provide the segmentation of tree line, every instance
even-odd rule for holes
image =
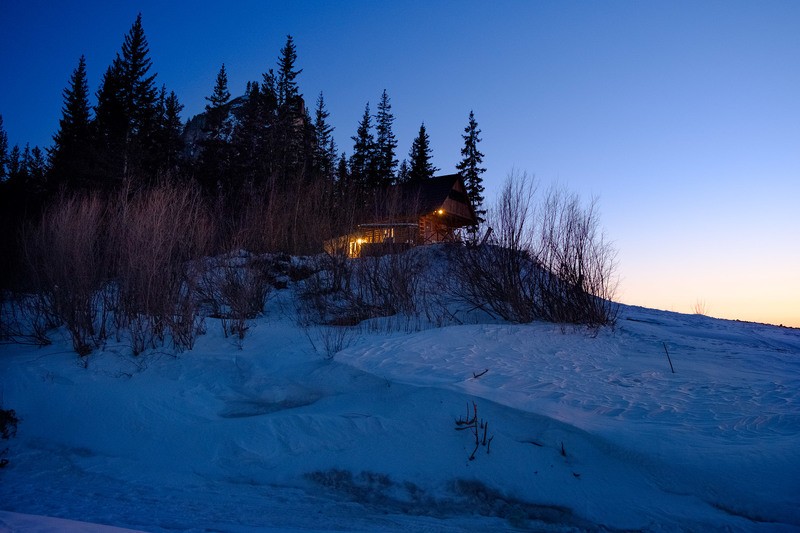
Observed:
[[[406,158],[400,161],[390,97],[384,89],[373,114],[367,102],[349,154],[337,147],[323,93],[318,94],[312,110],[307,107],[298,83],[297,49],[290,35],[279,53],[276,67],[263,73],[260,80],[248,82],[243,96],[231,97],[225,65],[221,65],[203,112],[185,122],[181,118],[183,106],[176,94],[157,82],[140,13],[125,36],[120,51],[104,73],[92,105],[89,92],[85,57],[81,56],[63,92],[62,114],[50,148],[9,146],[0,115],[0,207],[2,211],[2,251],[5,271],[14,271],[13,257],[19,256],[18,237],[22,225],[36,221],[49,205],[65,195],[134,193],[165,184],[199,188],[205,201],[219,217],[220,243],[243,239],[245,212],[262,210],[280,214],[272,222],[273,238],[243,243],[262,250],[303,253],[320,249],[321,241],[350,227],[367,214],[375,192],[387,186],[431,178],[439,169],[433,167],[431,142],[423,122]],[[462,161],[457,165],[480,221],[483,215],[482,154],[478,148],[481,132],[471,111],[463,136]],[[287,226],[314,218],[326,222],[312,231]]]

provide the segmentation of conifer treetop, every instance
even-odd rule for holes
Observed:
[[[430,147],[430,140],[423,121],[420,127],[419,133],[413,142],[409,155],[410,165],[408,176],[409,182],[417,182],[432,178],[435,172],[439,170],[431,164],[432,151]]]
[[[471,109],[469,116],[468,123],[462,136],[464,140],[464,146],[461,151],[462,159],[456,167],[464,182],[467,192],[476,214],[479,223],[483,222],[486,211],[483,207],[483,193],[482,174],[487,170],[481,166],[484,154],[478,150],[477,144],[482,140],[479,136],[481,132],[474,117],[474,113]]]

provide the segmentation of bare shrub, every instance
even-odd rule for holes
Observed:
[[[615,270],[615,250],[605,239],[599,228],[599,218],[595,201],[585,208],[577,196],[556,188],[551,189],[537,202],[537,186],[523,174],[510,176],[499,197],[495,208],[489,212],[488,219],[491,229],[480,235],[475,242],[454,254],[460,281],[453,289],[456,295],[472,305],[512,322],[526,323],[537,319],[561,323],[583,324],[595,327],[614,323],[618,307],[613,301],[616,287]]]
[[[188,262],[192,259],[204,255],[210,248],[214,233],[213,222],[203,204],[199,191],[195,188],[162,185],[130,196],[123,193],[116,200],[117,213],[114,221],[111,243],[117,284],[118,326],[129,328],[133,352],[137,354],[163,342],[167,331],[171,331],[177,347],[191,348],[195,337],[200,333],[199,307],[194,294],[196,281],[189,273]]]
[[[217,249],[226,253],[241,248],[254,253],[273,252],[282,252],[298,255],[314,253],[323,248],[323,242],[338,234],[342,220],[352,216],[352,212],[342,206],[335,208],[333,194],[328,183],[322,182],[311,183],[299,180],[286,184],[280,184],[274,180],[268,180],[265,184],[258,186],[249,186],[233,196],[221,200],[217,208],[224,222],[217,240]]]
[[[357,334],[357,330],[347,327],[335,326],[323,328],[320,334],[323,347],[326,358],[331,359],[339,352],[348,347],[353,341]]]
[[[705,300],[699,298],[692,306],[692,310],[694,314],[698,315],[707,316],[708,308]]]
[[[239,252],[223,255],[212,260],[200,279],[198,292],[204,303],[211,307],[211,317],[220,318],[224,336],[234,335],[243,340],[248,329],[248,322],[262,312],[271,288],[270,262],[241,250]]]
[[[488,421],[478,418],[478,409],[476,404],[473,400],[472,405],[472,413],[471,415],[468,403],[467,406],[466,417],[456,419],[455,423],[457,432],[467,430],[474,436],[475,446],[468,459],[471,461],[475,459],[475,455],[481,445],[485,447],[487,455],[490,454],[492,440],[494,436],[488,437]]]
[[[42,346],[52,344],[48,334],[50,330],[59,326],[62,322],[53,312],[54,308],[47,295],[42,293],[27,294],[7,295],[7,297],[0,307],[0,340],[21,344],[28,344]]]
[[[412,249],[404,252],[374,257],[365,257],[357,260],[355,267],[356,289],[356,299],[363,306],[372,310],[373,316],[388,316],[398,314],[409,316],[415,315],[419,311],[417,307],[421,276],[425,268],[424,255]]]
[[[7,440],[15,436],[16,436],[17,426],[20,420],[17,416],[15,410],[11,409],[4,409],[2,403],[0,403],[0,439]],[[9,461],[5,457],[9,449],[5,448],[0,450],[0,468],[6,467]]]
[[[98,292],[108,275],[108,263],[105,247],[105,227],[107,220],[107,204],[97,193],[83,196],[63,196],[47,209],[36,226],[25,227],[22,239],[24,253],[33,289],[39,296],[28,301],[35,306],[28,310],[34,317],[43,318],[45,323],[53,323],[53,316],[66,326],[71,336],[74,350],[81,356],[88,355],[106,336],[107,310],[98,297]]]
[[[296,310],[299,325],[304,328],[318,324],[330,324],[351,325],[358,322],[362,319],[360,315],[354,320],[345,317],[351,309],[353,278],[353,268],[354,262],[341,250],[332,250],[328,252],[311,258],[312,274],[306,277],[297,286]]]
[[[508,321],[526,323],[538,318],[540,301],[537,294],[540,272],[531,253],[535,248],[534,231],[534,197],[537,189],[534,182],[523,175],[520,179],[508,179],[495,206],[488,214],[489,229],[478,235],[475,243],[463,249],[457,249],[454,258],[458,274],[454,292],[472,306],[497,315]]]
[[[538,246],[535,253],[540,266],[539,289],[542,301],[541,312],[546,320],[555,322],[585,324],[594,327],[612,323],[616,320],[617,305],[613,303],[616,287],[616,252],[606,240],[600,229],[596,199],[584,207],[576,194],[568,194],[562,189],[553,187],[549,190],[544,199],[540,213]]]
[[[316,257],[315,273],[298,285],[297,312],[299,325],[306,327],[314,325],[343,326],[353,326],[372,318],[395,316],[406,321],[415,320],[425,312],[424,305],[426,286],[423,282],[423,274],[427,268],[426,255],[419,250],[413,249],[404,252],[358,258],[348,258],[342,254],[324,254]]]

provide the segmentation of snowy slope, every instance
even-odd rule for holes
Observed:
[[[65,338],[44,349],[9,345],[0,347],[0,390],[5,408],[13,408],[23,420],[11,445],[11,464],[0,472],[0,527],[15,531],[55,531],[53,517],[145,531],[384,531],[407,530],[449,531],[527,528],[562,531],[598,529],[800,531],[800,331],[626,307],[615,331],[590,332],[549,325],[476,324],[405,333],[382,333],[363,327],[331,361],[316,351],[326,331],[294,326],[290,291],[283,290],[269,303],[265,317],[254,322],[240,350],[211,319],[195,350],[175,356],[156,352],[133,358],[128,347],[109,345],[82,369]],[[474,436],[454,428],[474,402],[488,426],[491,447],[480,446],[473,461]],[[672,374],[662,343],[666,344],[676,371]]]

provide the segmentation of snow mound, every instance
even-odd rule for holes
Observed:
[[[0,348],[0,389],[4,406],[15,409],[21,420],[17,438],[9,442],[11,463],[0,474],[0,526],[12,531],[115,531],[112,527],[148,531],[336,531],[453,531],[519,528],[562,531],[605,529],[787,531],[800,530],[800,331],[796,330],[624,307],[617,328],[597,332],[538,323],[527,325],[485,324],[456,326],[405,333],[354,329],[348,346],[331,358],[314,350],[326,330],[297,328],[288,306],[272,304],[265,317],[254,321],[243,344],[223,337],[213,319],[193,351],[177,355],[152,352],[133,358],[126,346],[109,345],[80,366],[66,338],[42,349],[8,344]],[[455,429],[476,410],[490,444],[477,446],[472,431]],[[292,299],[287,289],[275,298]]]

